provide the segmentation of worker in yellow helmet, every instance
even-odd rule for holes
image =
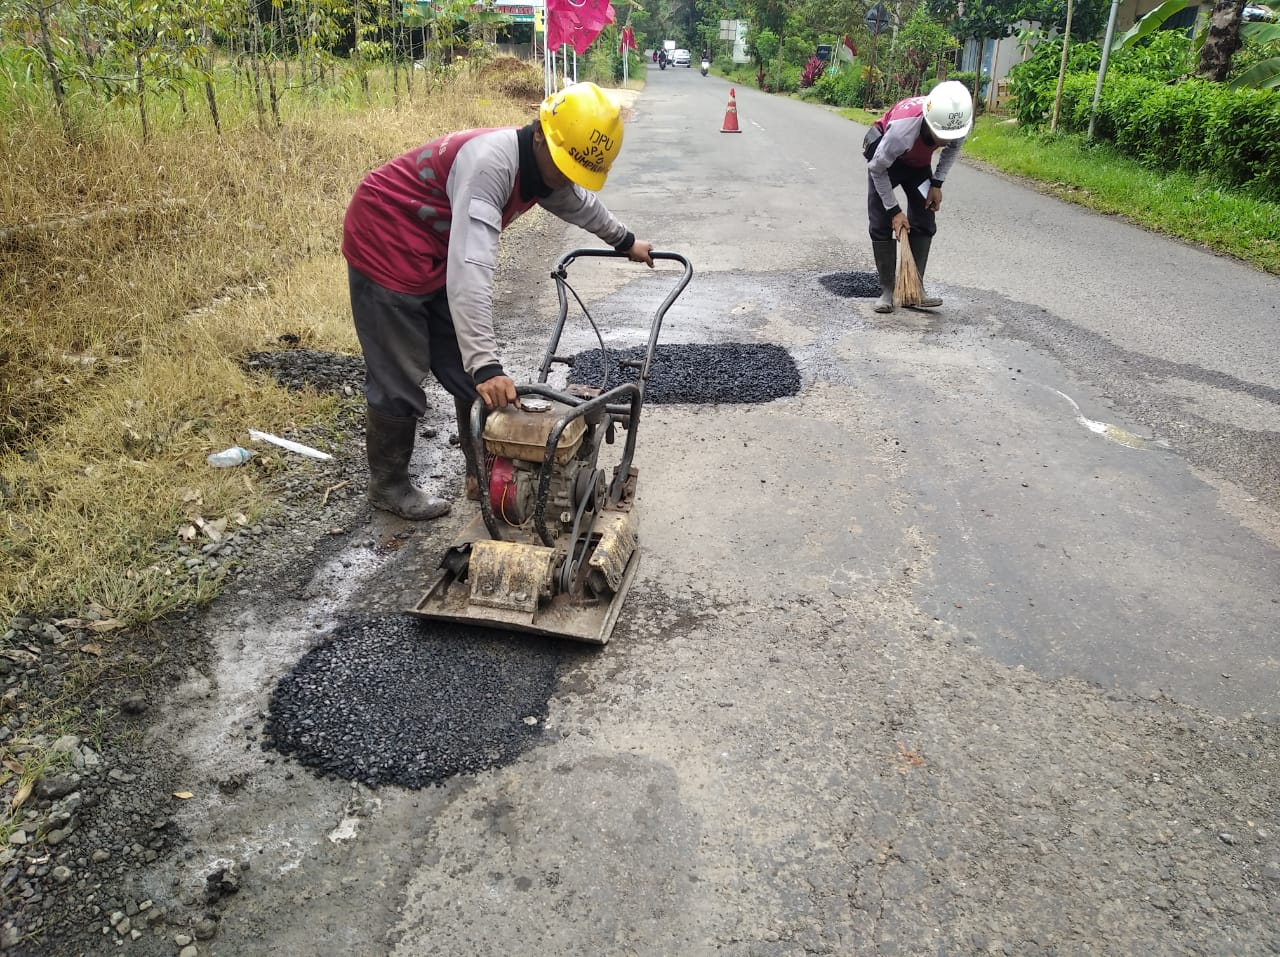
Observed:
[[[433,519],[448,512],[450,503],[416,488],[408,473],[418,421],[427,408],[423,383],[429,371],[454,398],[460,435],[465,434],[471,407],[478,395],[491,410],[515,402],[516,389],[498,357],[492,312],[492,295],[501,229],[536,204],[598,236],[605,243],[652,268],[651,243],[639,241],[593,194],[601,188],[623,144],[621,110],[596,84],[580,82],[554,94],[541,104],[538,119],[523,127],[456,131],[417,148],[368,173],[357,189],[345,216],[342,251],[347,261],[352,313],[366,363],[366,432],[371,504],[409,519]],[[475,462],[467,460],[469,486],[478,474]]]

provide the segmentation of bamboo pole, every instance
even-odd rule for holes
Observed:
[[[1070,34],[1074,4],[1073,0],[1068,0],[1063,48],[1050,126],[1051,132],[1056,132],[1057,127],[1064,84],[1070,41]]]

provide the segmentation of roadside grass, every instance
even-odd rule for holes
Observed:
[[[964,146],[964,153],[1002,172],[1030,181],[1036,188],[1062,199],[1108,214],[1119,215],[1143,227],[1207,247],[1217,253],[1233,256],[1263,271],[1280,275],[1280,206],[1212,183],[1208,178],[1156,171],[1119,153],[1109,144],[1090,144],[1081,136],[1072,134],[1024,133],[1014,123],[998,116],[982,115]],[[843,109],[839,114],[868,126],[878,115],[855,109]]]
[[[184,115],[169,99],[153,108],[153,141],[141,145],[130,110],[106,111],[83,142],[68,147],[54,118],[17,107],[0,130],[0,518],[0,626],[16,613],[75,615],[87,609],[106,621],[138,624],[217,593],[218,581],[182,576],[156,550],[197,512],[206,519],[250,520],[269,507],[260,467],[225,470],[210,469],[204,455],[237,443],[250,426],[279,434],[336,415],[336,399],[289,391],[244,373],[239,362],[247,352],[277,348],[281,333],[297,335],[303,346],[352,353],[358,349],[349,321],[345,274],[338,248],[345,205],[364,171],[448,129],[526,122],[534,99],[501,95],[465,72],[434,93],[392,108],[389,76],[374,76],[374,105],[347,102],[290,107],[281,131],[260,131],[250,111],[215,136],[207,116]],[[530,66],[539,93],[542,74]]]
[[[339,249],[342,216],[354,187],[368,169],[450,129],[526,123],[541,96],[542,72],[531,66],[496,63],[485,76],[462,70],[447,83],[394,105],[389,76],[373,74],[371,104],[354,85],[282,104],[282,129],[260,129],[252,106],[227,95],[220,138],[206,115],[183,112],[172,96],[152,104],[152,141],[141,145],[135,113],[124,107],[76,109],[77,143],[71,146],[39,97],[0,82],[0,547],[0,635],[14,615],[74,617],[90,627],[74,631],[65,668],[38,688],[11,687],[0,700],[0,717],[13,733],[0,744],[0,855],[15,829],[45,827],[27,813],[36,780],[72,760],[50,748],[59,735],[72,732],[102,750],[105,738],[120,738],[103,692],[144,687],[163,657],[148,656],[146,630],[132,628],[217,595],[226,572],[191,574],[166,548],[195,517],[243,525],[274,508],[267,481],[285,461],[265,453],[238,469],[211,469],[204,456],[243,440],[249,426],[280,434],[334,422],[342,400],[289,390],[243,371],[240,360],[249,352],[276,349],[287,332],[303,347],[353,354],[359,350],[349,317],[345,268]],[[41,661],[23,632],[0,641],[0,655],[23,668]]]

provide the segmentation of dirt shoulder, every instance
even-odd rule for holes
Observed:
[[[188,946],[203,954],[226,908],[233,906],[253,859],[227,860],[191,874],[197,851],[179,820],[185,805],[203,791],[230,805],[252,774],[232,772],[210,779],[208,768],[194,767],[171,742],[173,732],[200,734],[181,717],[220,694],[219,660],[206,623],[211,615],[222,622],[305,595],[335,556],[348,556],[332,575],[357,577],[349,555],[365,555],[370,564],[382,563],[423,530],[371,510],[364,499],[363,364],[360,358],[298,347],[242,357],[246,367],[289,388],[308,388],[340,397],[344,403],[336,420],[289,432],[288,439],[329,449],[333,457],[328,463],[286,454],[278,471],[253,477],[268,482],[277,505],[259,521],[230,529],[215,542],[202,538],[172,558],[194,572],[222,576],[222,594],[210,607],[196,607],[130,632],[98,633],[93,619],[18,617],[8,622],[0,665],[0,738],[9,748],[8,774],[21,773],[23,761],[37,756],[48,762],[18,804],[16,823],[0,853],[0,950],[15,954],[174,953]],[[540,274],[559,252],[538,213],[504,234],[500,299],[510,317],[503,334],[519,337],[546,305],[542,280],[528,281],[515,262],[536,263]],[[461,456],[454,439],[451,402],[439,389],[421,426],[415,467],[420,480],[452,496],[459,491]],[[71,702],[63,720],[90,733],[30,732],[37,702]],[[262,713],[242,727],[238,747],[254,755],[254,765],[269,766],[286,759],[262,749]],[[345,611],[331,594],[311,592],[316,606],[341,618]],[[273,674],[288,670],[297,658],[261,662]]]

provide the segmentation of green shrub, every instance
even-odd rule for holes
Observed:
[[[1062,55],[1062,39],[1040,41],[1029,59],[1013,67],[1008,74],[1008,89],[1013,101],[1013,113],[1022,126],[1034,126],[1048,121],[1050,117]],[[1076,43],[1069,48],[1067,75],[1098,69],[1102,51],[1097,43]]]
[[[1280,201],[1280,160],[1274,146],[1280,139],[1280,90],[1231,89],[1205,125],[1206,141],[1211,153],[1203,159],[1211,170],[1216,166],[1229,181],[1250,187],[1260,195]]]
[[[810,39],[800,36],[789,36],[783,41],[781,54],[783,61],[788,64],[803,67],[809,58],[813,56],[816,44]]]
[[[975,78],[975,71],[953,71],[948,74],[945,79],[955,81],[962,83],[972,94]],[[984,101],[987,94],[990,80],[990,76],[984,76],[981,82],[978,98]],[[932,83],[927,87],[932,90]]]
[[[1280,202],[1280,155],[1272,147],[1280,138],[1280,91],[1239,89],[1194,78],[1172,85],[1146,77],[1108,74],[1099,103],[1094,136],[1111,141],[1123,152],[1158,170],[1208,174],[1225,186],[1246,187],[1262,198]],[[1096,73],[1080,73],[1065,78],[1059,125],[1065,131],[1086,131],[1096,84]],[[1057,78],[1046,84],[1051,105]]]
[[[1280,138],[1280,91],[1238,89],[1197,79],[1183,79],[1192,57],[1191,41],[1179,31],[1162,31],[1138,46],[1117,53],[1109,70],[1096,113],[1094,134],[1096,139],[1113,142],[1120,151],[1154,168],[1207,174],[1225,186],[1246,187],[1266,199],[1280,199],[1280,156],[1272,147]],[[1017,120],[1029,130],[1048,123],[1054,100],[1062,48],[1059,39],[1039,43],[1031,58],[1010,70],[1009,84]],[[1100,53],[1096,44],[1077,44],[1070,49],[1058,124],[1063,131],[1086,132],[1092,115]]]
[[[1129,75],[1144,76],[1154,80],[1174,81],[1188,73],[1194,67],[1192,40],[1180,30],[1161,30],[1136,45],[1114,53],[1109,62],[1108,73],[1112,71]]]
[[[764,82],[762,87],[766,92],[781,93],[793,93],[798,91],[800,87],[801,67],[785,63],[780,66],[775,63],[764,74]]]
[[[858,68],[855,66],[846,68],[835,74],[825,73],[815,82],[813,89],[816,95],[822,102],[839,107],[861,107],[864,99],[865,83]]]

